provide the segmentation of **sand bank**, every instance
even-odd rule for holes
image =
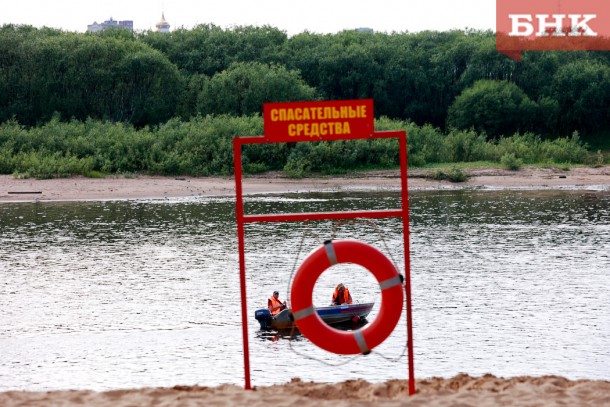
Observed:
[[[458,406],[462,407],[503,406],[610,406],[610,382],[581,380],[573,381],[557,376],[501,378],[490,375],[475,377],[461,374],[449,379],[434,378],[416,381],[417,393],[409,398],[407,394],[407,384],[405,380],[396,380],[375,384],[359,380],[353,380],[335,384],[310,383],[294,379],[288,384],[260,387],[250,391],[234,385],[225,385],[216,387],[176,386],[172,388],[150,388],[97,392],[82,390],[72,391],[26,392],[13,391],[0,393],[0,405],[7,407],[20,406],[106,406],[110,407],[135,406],[246,406],[253,407],[284,406],[314,407],[393,406]]]
[[[104,200],[125,199],[167,198],[209,196],[235,196],[235,181],[228,177],[155,177],[149,176],[93,178],[78,177],[46,180],[28,179],[18,179],[9,175],[0,175],[0,202],[35,201]],[[529,167],[519,171],[510,171],[498,169],[478,169],[466,170],[470,177],[467,182],[455,183],[431,179],[431,170],[413,170],[409,172],[409,190],[470,188],[491,189],[583,189],[610,190],[610,166],[596,168],[580,167],[565,171],[557,169],[542,169]],[[276,174],[270,174],[245,178],[243,184],[244,194],[293,192],[319,190],[384,190],[400,188],[400,179],[398,171],[374,171],[351,176],[293,179]]]

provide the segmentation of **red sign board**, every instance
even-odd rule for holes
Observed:
[[[521,51],[526,50],[610,50],[610,2],[605,0],[496,0],[496,50],[518,61],[521,61]]]
[[[373,99],[362,99],[360,100],[325,101],[304,102],[264,103],[264,135],[270,141],[281,141],[286,142],[303,141],[332,140],[336,138],[344,139],[349,138],[363,138],[371,135],[374,131]]]

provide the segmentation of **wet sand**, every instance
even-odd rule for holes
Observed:
[[[94,178],[78,177],[42,180],[32,179],[18,179],[9,175],[0,175],[0,202],[94,200],[134,199],[221,196],[235,196],[235,180],[229,177],[162,177],[146,176]],[[543,189],[610,190],[610,166],[596,168],[579,167],[566,171],[551,168],[543,169],[530,167],[517,171],[485,168],[466,170],[470,177],[467,182],[455,183],[435,180],[431,178],[432,170],[413,170],[409,172],[408,184],[410,191],[432,189],[461,189],[465,188],[488,189]],[[244,178],[242,185],[244,194],[277,193],[322,190],[400,190],[400,177],[398,171],[373,171],[360,174],[346,176],[294,179],[275,174],[269,174]]]

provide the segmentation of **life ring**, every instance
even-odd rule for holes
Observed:
[[[393,331],[401,316],[404,298],[401,277],[391,261],[377,249],[360,241],[350,240],[341,240],[337,241],[327,241],[308,255],[297,271],[291,289],[291,302],[293,317],[301,333],[319,347],[335,354],[366,354],[385,340]],[[318,316],[313,305],[313,290],[318,277],[331,266],[340,263],[352,263],[362,266],[374,275],[380,285],[382,295],[381,308],[373,323],[360,329],[349,331],[343,331],[330,327]]]

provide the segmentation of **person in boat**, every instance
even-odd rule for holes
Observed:
[[[276,315],[281,311],[286,308],[286,301],[281,302],[279,299],[279,293],[278,291],[274,291],[272,296],[268,298],[268,308],[272,316]]]
[[[346,287],[341,283],[336,286],[333,294],[332,301],[331,305],[340,305],[345,303],[348,304],[352,304],[352,298],[347,287]]]

